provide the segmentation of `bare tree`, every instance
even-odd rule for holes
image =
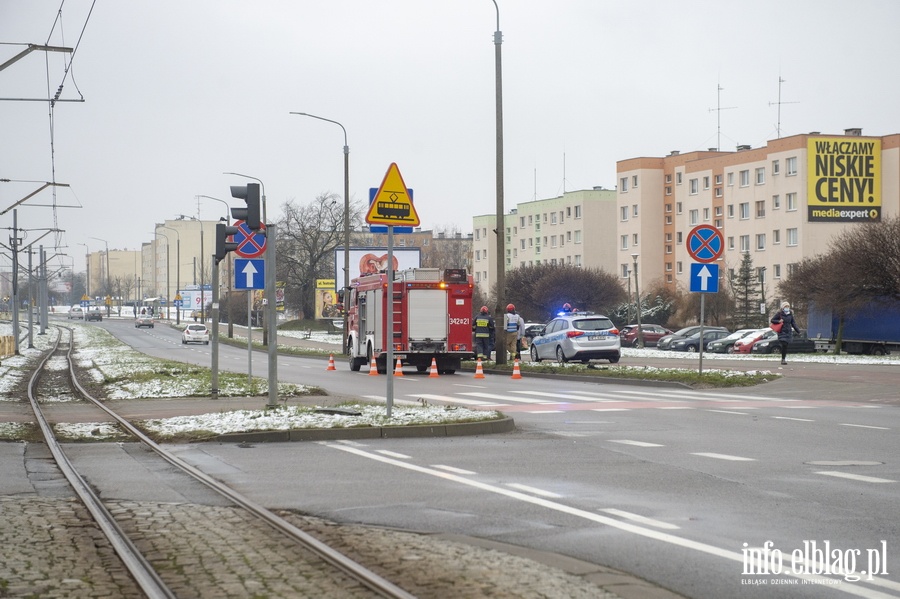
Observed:
[[[626,294],[619,283],[616,276],[598,269],[589,269],[567,265],[552,265],[543,264],[518,268],[508,272],[506,278],[506,298],[516,306],[518,311],[530,319],[541,321],[549,319],[566,303],[579,310],[587,310],[609,313],[625,299]]]
[[[463,237],[456,225],[445,227],[434,227],[433,236],[428,246],[422,248],[422,267],[446,269],[451,268],[462,268],[471,269],[472,241],[468,236]]]
[[[285,303],[287,307],[298,310],[301,318],[311,318],[314,313],[314,293],[317,278],[334,278],[334,249],[343,245],[343,234],[344,204],[339,195],[325,192],[309,204],[300,206],[293,201],[286,202],[282,207],[283,217],[278,223],[278,250],[277,265],[279,278],[286,282]],[[362,207],[357,203],[351,201],[350,210],[351,230],[360,226],[362,221]]]

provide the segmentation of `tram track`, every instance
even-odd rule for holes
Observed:
[[[273,550],[279,560],[294,562],[295,569],[308,579],[310,568],[316,568],[316,578],[323,578],[322,570],[333,570],[333,581],[322,583],[341,590],[341,596],[408,598],[412,595],[276,514],[187,463],[156,443],[133,424],[96,399],[78,379],[72,357],[73,331],[66,327],[55,327],[58,334],[53,346],[36,367],[28,383],[28,395],[37,425],[56,464],[145,597],[158,598],[186,596],[241,596],[214,590],[198,593],[198,587],[216,584],[215,568],[205,564],[201,569],[210,576],[204,584],[195,581],[196,571],[181,566],[198,558],[182,553],[205,544],[201,538],[175,538],[174,529],[201,536],[209,532],[217,546],[222,545],[224,531],[234,527],[235,551],[247,551],[249,545],[261,544],[259,548],[249,547],[255,557]],[[165,461],[155,468],[175,472],[225,499],[215,508],[195,510],[203,521],[193,524],[162,525],[163,534],[148,528],[135,513],[152,514],[151,520],[164,518],[169,510],[181,519],[190,517],[185,505],[136,506],[130,510],[121,503],[104,497],[103,484],[81,474],[56,435],[42,408],[42,403],[69,394],[74,396],[65,400],[87,402],[139,442],[140,460]],[[264,573],[254,574],[251,567],[249,577],[258,579],[253,584],[266,589],[282,589],[266,596],[297,596],[289,581],[267,579]],[[222,564],[221,576],[231,582],[234,578],[228,568],[227,547],[217,547],[214,561]],[[286,574],[284,568],[263,567],[265,571],[277,578]],[[220,524],[210,527],[210,519]]]

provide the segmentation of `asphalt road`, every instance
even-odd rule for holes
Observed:
[[[345,442],[269,444],[246,447],[206,444],[177,447],[183,457],[269,507],[292,508],[344,522],[359,522],[425,531],[460,533],[559,553],[625,570],[692,598],[753,597],[898,597],[900,584],[895,553],[900,544],[897,495],[900,482],[900,410],[896,405],[900,369],[882,366],[797,365],[790,365],[783,380],[750,389],[693,391],[687,389],[495,376],[475,380],[469,372],[435,379],[411,374],[395,381],[395,402],[449,403],[498,409],[514,417],[520,430],[511,434],[470,438],[386,439],[362,443]],[[340,362],[336,372],[327,372],[323,360],[279,357],[279,380],[319,385],[334,394],[383,400],[386,378],[351,372]],[[181,347],[177,334],[166,327],[139,331],[115,321],[103,324],[129,344],[152,355],[209,364],[208,346]],[[223,369],[246,368],[246,350],[221,346]],[[828,562],[839,576],[825,576],[812,561],[828,542]],[[769,573],[750,570],[745,554],[759,550]],[[888,572],[874,580],[850,581],[849,569]],[[265,373],[265,354],[257,353],[258,373]]]

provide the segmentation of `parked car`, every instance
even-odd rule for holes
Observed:
[[[674,340],[671,344],[670,349],[674,351],[698,352],[700,347],[700,331],[688,337]],[[715,340],[723,338],[729,335],[729,331],[722,329],[713,329],[709,330],[704,327],[703,334],[703,349],[706,351],[708,344]]]
[[[749,334],[734,343],[734,353],[745,354],[749,354],[753,345],[757,342],[763,339],[771,339],[777,337],[777,334],[770,328],[765,328]]]
[[[209,340],[210,334],[209,330],[205,324],[188,324],[184,330],[182,336],[182,344],[193,343],[191,342],[209,344]]]
[[[79,305],[73,305],[69,310],[67,318],[70,319],[84,319],[84,313],[83,308]]]
[[[738,340],[751,333],[754,333],[762,329],[740,329],[729,335],[720,339],[710,342],[707,346],[707,350],[711,353],[728,353],[730,354],[735,352],[734,345]]]
[[[814,341],[808,338],[805,330],[801,330],[800,334],[795,332],[788,346],[788,353],[806,353],[815,352],[816,350]],[[780,352],[780,344],[776,336],[773,338],[765,339],[757,342],[751,348],[751,353],[756,354],[768,354]]]
[[[154,328],[154,321],[152,315],[146,314],[141,314],[136,317],[135,323],[135,328],[146,327],[150,328]]]
[[[640,325],[644,346],[647,347],[656,346],[660,338],[664,336],[673,334],[673,331],[656,324],[642,324]],[[635,347],[638,340],[638,325],[632,324],[625,327],[620,331],[619,336],[623,347]]]
[[[85,319],[88,321],[102,321],[102,314],[99,308],[95,306],[91,307],[87,310]]]
[[[592,359],[606,359],[613,363],[619,362],[621,344],[617,330],[609,317],[589,312],[578,312],[557,317],[547,324],[542,333],[533,338],[530,351],[531,359],[535,363],[547,359],[562,363],[574,360],[586,363]]]
[[[700,325],[696,325],[683,328],[670,335],[666,335],[658,339],[657,348],[661,350],[669,350],[673,341],[687,337],[697,333],[700,329]],[[723,327],[717,327],[705,326],[703,330],[728,330]]]

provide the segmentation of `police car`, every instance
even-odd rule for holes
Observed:
[[[617,328],[608,317],[590,312],[578,312],[558,316],[547,324],[542,334],[533,338],[530,351],[531,361],[554,360],[561,363],[572,361],[580,361],[585,364],[592,359],[607,359],[611,363],[617,363],[620,358],[621,344]]]

